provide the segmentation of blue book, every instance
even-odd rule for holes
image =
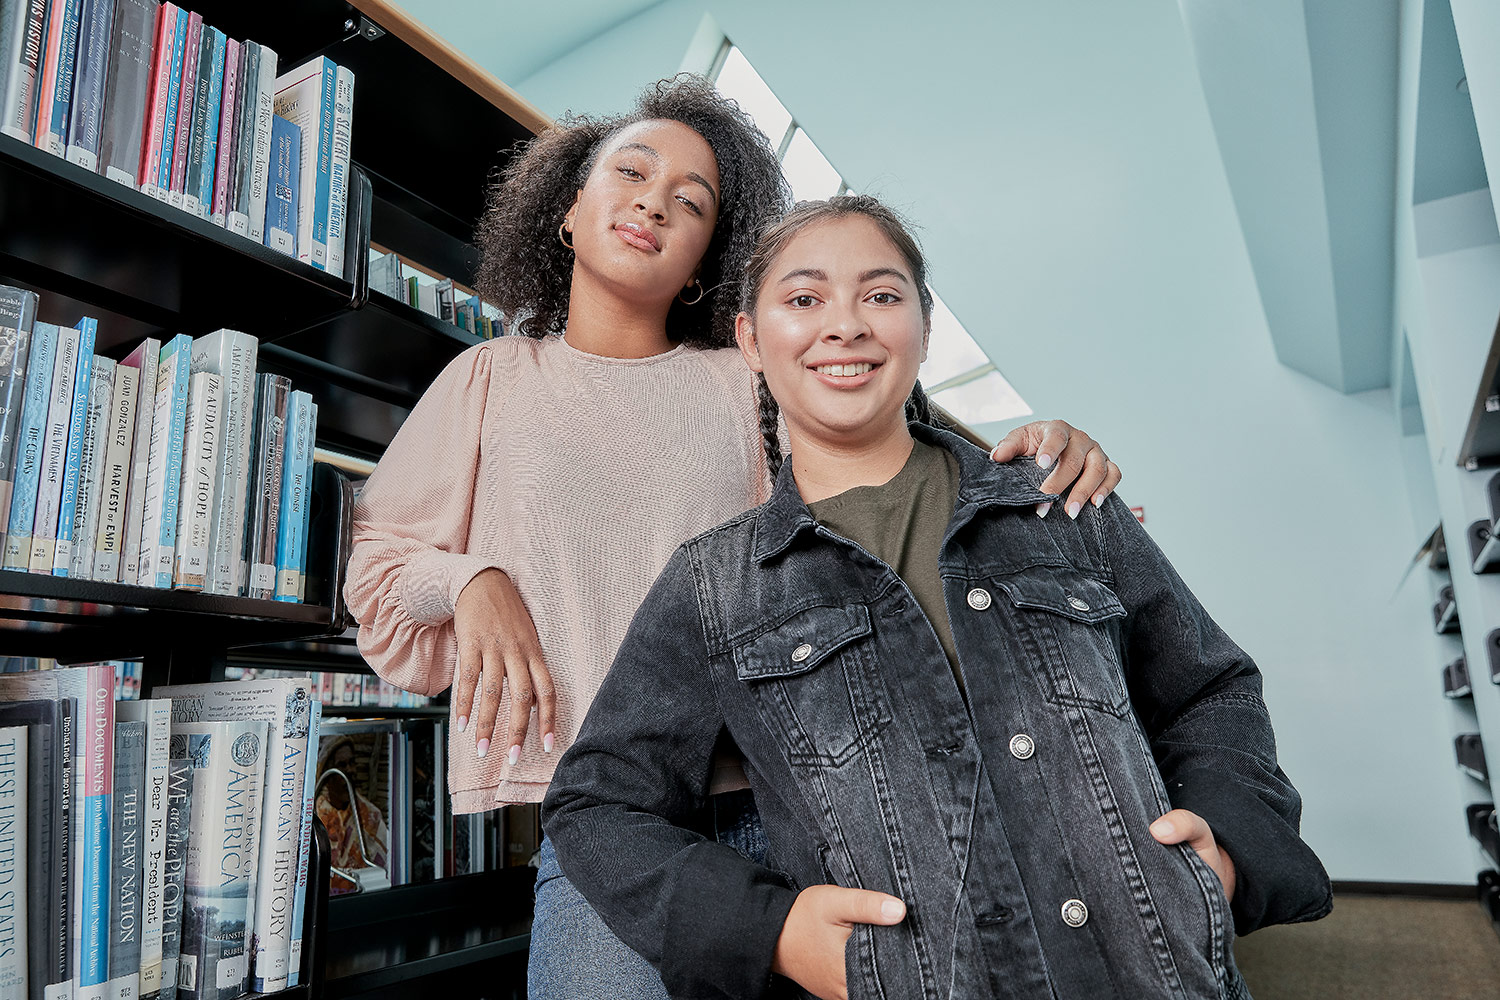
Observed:
[[[292,257],[298,257],[298,211],[300,188],[300,161],[303,135],[301,129],[281,116],[272,116],[269,181],[264,233],[264,244]]]
[[[172,588],[190,370],[191,338],[180,333],[161,349],[153,409],[143,522],[140,584],[167,589]]]
[[[63,157],[67,143],[74,70],[82,0],[51,0],[47,14],[47,41],[39,77],[39,93],[35,145]]]
[[[79,867],[82,906],[78,998],[100,996],[108,978],[111,859],[111,818],[113,791],[114,709],[113,667],[105,663],[72,669],[87,671],[89,695],[84,709],[87,752],[82,763],[84,782],[83,809],[84,813],[83,850]]]
[[[102,132],[105,86],[110,56],[110,45],[113,34],[114,0],[84,0],[79,25],[66,153],[66,159],[91,171],[97,171]]]
[[[312,400],[308,393],[298,390],[291,394],[288,423],[276,555],[277,586],[274,600],[298,603],[301,586],[298,553],[304,549],[304,514],[310,493],[308,481],[311,454]]]
[[[159,172],[156,181],[156,196],[165,202],[169,198],[175,145],[175,138],[181,87],[182,64],[184,58],[189,20],[185,11],[177,19],[175,36],[173,40],[172,57]]]
[[[227,38],[223,31],[206,25],[204,31],[209,41],[209,65],[200,71],[208,94],[201,121],[195,111],[192,159],[191,163],[197,172],[189,178],[187,208],[200,216],[207,219],[212,213],[217,160],[217,150],[227,45]]]
[[[318,406],[313,402],[310,407],[306,453],[305,474],[306,499],[303,504],[299,547],[296,552],[298,579],[298,601],[306,601],[306,572],[313,487],[313,472],[318,414]]]
[[[80,334],[73,388],[73,400],[69,427],[52,575],[68,577],[71,562],[75,512],[77,504],[82,454],[85,446],[85,427],[89,406],[98,320],[84,316],[77,325]]]
[[[288,988],[297,986],[300,980],[300,971],[310,857],[314,796],[317,774],[318,753],[323,706],[315,690],[310,706],[311,712],[308,735],[308,752],[305,756],[303,791],[301,839],[299,847],[296,890],[294,894],[288,974]]]
[[[41,469],[44,457],[43,447],[55,354],[60,331],[55,324],[35,322],[27,369],[24,401],[15,457],[15,481],[9,509],[4,565],[6,569],[26,570],[28,566]]]

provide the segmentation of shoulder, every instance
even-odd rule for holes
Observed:
[[[688,347],[684,353],[685,357],[726,382],[738,387],[753,390],[754,383],[753,374],[746,363],[743,356],[737,348],[706,348]]]

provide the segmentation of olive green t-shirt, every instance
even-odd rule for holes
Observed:
[[[907,585],[936,632],[961,692],[964,686],[944,597],[938,561],[943,539],[952,516],[960,484],[959,465],[947,449],[914,440],[910,457],[897,475],[883,485],[858,487],[808,505],[814,518],[838,534],[854,542],[891,567]]]

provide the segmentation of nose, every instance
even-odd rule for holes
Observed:
[[[870,334],[870,327],[856,303],[839,301],[834,303],[825,313],[826,322],[824,328],[823,339],[828,342],[846,344],[854,343]]]
[[[635,206],[636,210],[645,214],[658,224],[666,222],[665,204],[666,200],[663,192],[653,185],[643,185],[638,191]]]

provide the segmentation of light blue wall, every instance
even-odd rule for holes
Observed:
[[[1390,390],[1343,396],[1277,363],[1180,13],[1174,0],[929,3],[914,17],[910,3],[667,0],[526,79],[508,81],[545,111],[620,109],[637,88],[674,71],[706,12],[732,37],[853,187],[882,195],[921,222],[937,289],[1038,414],[1064,416],[1098,436],[1127,472],[1122,495],[1147,509],[1148,527],[1216,618],[1260,662],[1286,768],[1306,796],[1304,833],[1337,879],[1470,882],[1473,872],[1455,805],[1451,744],[1428,621],[1429,585],[1418,576],[1397,594],[1397,580],[1426,531],[1403,484],[1411,447],[1398,433]]]

